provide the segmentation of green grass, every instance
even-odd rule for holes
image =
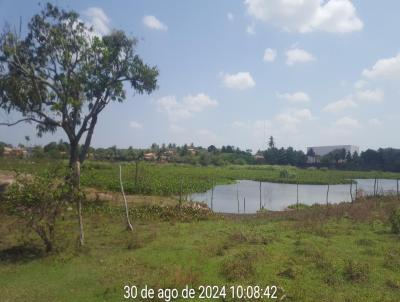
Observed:
[[[251,166],[231,166],[217,167],[211,166],[205,167],[188,165],[168,164],[152,164],[144,162],[139,165],[138,174],[138,181],[135,186],[135,168],[134,164],[122,163],[125,192],[132,194],[157,195],[175,195],[180,192],[181,184],[183,193],[203,192],[211,188],[213,183],[222,184],[231,183],[241,179],[289,183],[314,184],[331,184],[348,183],[350,179],[361,178],[400,178],[400,173],[372,171],[351,171],[316,169],[312,168],[304,169],[288,166],[255,165]],[[83,186],[94,187],[102,190],[119,191],[119,172],[118,163],[87,161],[83,166],[81,180]],[[33,160],[29,159],[25,160],[7,159],[2,158],[0,162],[0,170],[14,170],[22,172],[37,173],[55,166],[61,166],[66,167],[67,161]],[[289,173],[280,173],[285,169]],[[281,177],[287,175],[290,177]]]
[[[195,288],[202,284],[218,285],[247,284],[264,286],[276,284],[280,288],[278,295],[286,295],[285,301],[397,301],[400,294],[400,237],[391,233],[388,218],[391,211],[400,203],[396,200],[388,197],[380,200],[365,200],[350,204],[313,207],[301,210],[242,217],[233,215],[227,217],[211,216],[204,220],[189,219],[190,213],[184,217],[176,216],[167,218],[152,214],[145,219],[134,218],[135,233],[125,231],[123,215],[120,211],[85,211],[86,247],[81,251],[76,250],[76,220],[73,212],[67,212],[57,229],[56,252],[45,256],[36,250],[42,246],[33,235],[24,235],[21,231],[21,223],[15,224],[13,218],[1,216],[0,235],[0,291],[2,301],[122,301],[124,284],[147,286],[154,288],[182,288],[187,284]]]

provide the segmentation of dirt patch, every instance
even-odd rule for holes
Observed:
[[[134,205],[154,205],[152,204],[163,206],[173,206],[177,205],[178,201],[174,197],[156,196],[132,195],[126,195],[127,203]],[[124,202],[122,194],[118,192],[100,191],[93,188],[86,188],[85,191],[86,195],[89,200],[93,200],[105,202],[109,202],[113,205],[123,205]]]

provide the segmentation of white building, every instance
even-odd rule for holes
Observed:
[[[344,149],[346,151],[346,155],[349,151],[352,156],[355,152],[359,153],[359,148],[358,146],[350,145],[335,145],[331,146],[319,146],[307,147],[307,155],[311,149],[314,151],[315,156],[313,157],[308,156],[308,163],[314,163],[319,162],[319,159],[323,156],[335,150],[340,150]]]

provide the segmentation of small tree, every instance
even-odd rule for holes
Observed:
[[[55,178],[55,173],[46,173],[45,176],[33,176],[19,175],[16,180],[7,190],[1,204],[2,208],[8,213],[22,218],[28,228],[33,230],[41,239],[45,246],[46,252],[52,251],[55,232],[55,228],[57,219],[60,215],[68,192],[68,186],[63,182]]]
[[[269,149],[273,149],[275,148],[275,144],[273,136],[270,136],[268,143]]]
[[[71,186],[79,192],[80,167],[86,158],[100,113],[112,102],[122,102],[126,99],[125,82],[139,94],[152,92],[156,87],[158,72],[157,68],[146,65],[135,52],[137,40],[126,36],[123,31],[113,31],[109,35],[97,36],[94,31],[83,23],[76,12],[62,10],[48,3],[40,13],[33,16],[28,25],[27,35],[23,38],[8,28],[0,38],[0,108],[9,111],[17,111],[23,118],[14,122],[2,122],[0,125],[12,126],[21,122],[36,123],[37,132],[39,136],[46,132],[54,132],[58,129],[62,129],[68,138],[70,146],[69,151],[69,164],[71,168]],[[84,245],[83,225],[81,205],[78,199],[77,206],[80,234],[80,244]],[[81,139],[83,143],[80,148]]]

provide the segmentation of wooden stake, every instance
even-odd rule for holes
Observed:
[[[259,193],[260,197],[259,206],[261,212],[262,204],[262,184],[260,180],[259,187]]]
[[[296,190],[297,195],[296,198],[296,206],[298,211],[299,209],[299,190],[298,192],[299,187],[299,183],[297,181]]]
[[[121,190],[123,197],[125,205],[126,218],[127,224],[127,229],[130,229],[128,230],[133,231],[133,227],[130,221],[128,207],[126,197],[124,191],[122,180],[122,169],[121,165],[119,165],[119,169],[120,183]]]
[[[213,212],[213,198],[214,184],[214,180],[212,180],[212,184],[211,199],[211,209]]]
[[[246,201],[244,196],[244,213],[246,213]]]
[[[397,179],[397,197],[399,200],[399,179]]]
[[[238,183],[237,186],[237,203],[238,215],[240,212],[240,207],[239,196]]]
[[[181,207],[182,203],[182,197],[183,191],[182,193],[183,189],[183,180],[181,177],[180,182],[180,188],[179,203],[179,207]]]
[[[353,202],[353,198],[352,191],[353,180],[351,180],[350,187],[350,192],[351,202]]]
[[[326,203],[328,206],[329,202],[329,193],[330,185],[328,184],[326,196]]]

